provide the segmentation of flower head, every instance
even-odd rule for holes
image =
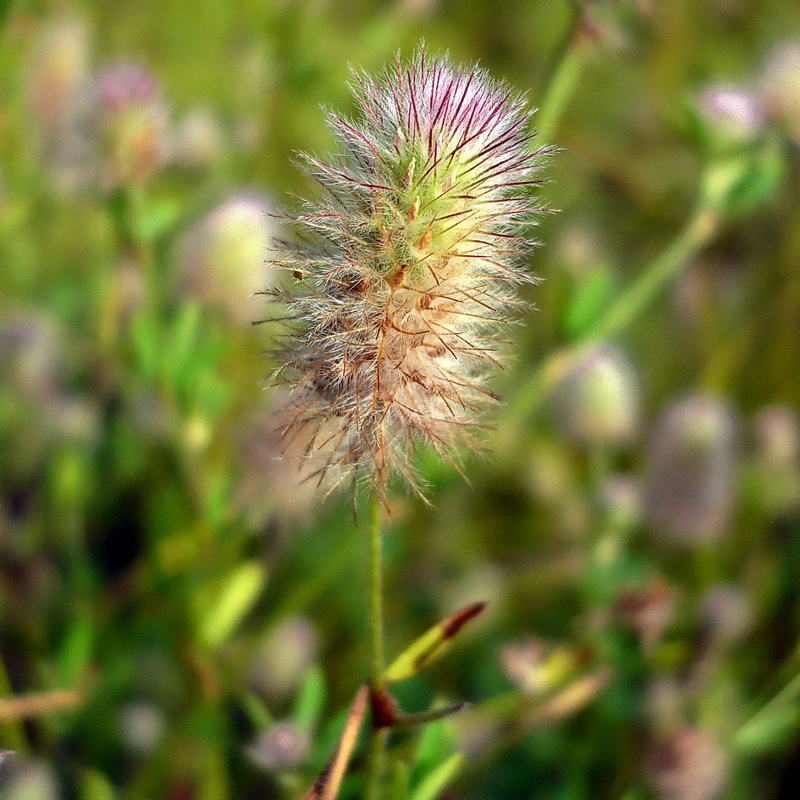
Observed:
[[[253,300],[253,294],[263,288],[271,275],[264,262],[273,233],[273,226],[270,219],[270,205],[268,199],[257,192],[240,192],[225,200],[188,231],[181,243],[180,293],[185,297],[194,297],[208,307],[217,309],[234,322],[247,324],[252,321],[257,309]],[[249,302],[241,302],[244,296]]]
[[[733,509],[737,467],[736,424],[732,409],[723,401],[703,395],[690,395],[670,406],[655,426],[646,467],[644,497],[646,518],[654,535],[664,542],[679,545],[700,545],[718,541],[724,533]]]
[[[306,242],[297,247],[286,247],[276,262],[294,275],[299,289],[284,295],[292,318],[304,326],[287,337],[280,374],[288,374],[295,386],[286,436],[310,426],[314,431],[310,447],[325,446],[330,455],[319,474],[335,473],[334,485],[348,476],[367,474],[381,487],[393,472],[415,485],[411,456],[416,443],[425,442],[451,460],[458,444],[475,445],[479,410],[497,397],[483,384],[486,370],[501,362],[499,332],[509,321],[509,310],[520,305],[513,288],[533,279],[520,263],[530,246],[523,231],[537,211],[526,190],[542,181],[536,175],[548,148],[532,149],[525,101],[478,69],[461,70],[445,59],[430,60],[422,48],[408,65],[399,61],[377,80],[357,73],[353,82],[361,115],[353,122],[331,113],[328,120],[343,152],[328,163],[306,155],[309,170],[328,193],[294,220]]]
[[[768,57],[761,78],[761,91],[769,110],[780,120],[795,143],[800,143],[800,40],[791,40],[778,45]]]
[[[591,350],[578,363],[565,380],[557,397],[559,418],[567,434],[576,441],[597,445],[626,443],[635,436],[639,418],[638,385],[635,368],[624,352],[611,345],[601,345]]]
[[[700,111],[704,119],[719,135],[728,141],[736,144],[745,143],[755,138],[763,129],[765,122],[765,111],[761,98],[754,90],[734,85],[717,84],[706,87],[700,94],[698,102]]]
[[[137,63],[121,62],[110,66],[96,76],[92,89],[90,126],[95,137],[98,154],[101,184],[110,190],[124,184],[143,182],[153,175],[168,160],[170,144],[168,112],[161,95],[160,88],[154,75]]]

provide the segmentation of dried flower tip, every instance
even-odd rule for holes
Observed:
[[[305,244],[287,248],[276,263],[301,278],[301,288],[286,299],[290,314],[303,323],[302,331],[288,335],[279,372],[294,382],[291,421],[284,434],[291,437],[299,428],[314,430],[312,448],[328,444],[332,452],[319,474],[332,473],[333,485],[354,474],[367,475],[382,488],[393,472],[415,485],[412,457],[415,445],[423,441],[451,460],[459,445],[476,446],[480,411],[496,397],[483,385],[487,369],[502,362],[500,332],[509,323],[509,311],[518,304],[513,287],[533,279],[519,264],[530,248],[523,227],[537,211],[525,191],[540,181],[535,176],[547,148],[532,150],[526,129],[530,116],[522,99],[479,69],[461,70],[444,59],[430,59],[423,48],[408,65],[400,62],[378,79],[358,74],[353,77],[361,116],[352,122],[331,113],[329,121],[343,152],[327,163],[307,155],[309,170],[328,193],[294,220]]]

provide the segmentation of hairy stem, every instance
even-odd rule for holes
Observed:
[[[369,626],[370,648],[370,680],[373,691],[380,691],[384,685],[384,658],[383,587],[383,573],[381,511],[380,499],[377,492],[373,491],[369,499]],[[376,729],[373,725],[368,755],[367,782],[365,792],[365,800],[378,800],[380,796],[380,783],[383,770],[384,752],[388,731],[384,729]]]

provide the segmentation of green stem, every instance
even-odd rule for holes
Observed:
[[[23,754],[28,752],[28,748],[24,728],[21,721],[11,719],[0,724],[0,743],[4,749],[16,751]],[[2,654],[0,654],[0,697],[13,697],[13,691]]]
[[[379,800],[381,793],[381,782],[384,766],[384,757],[385,747],[389,732],[387,728],[372,729],[369,746],[367,770],[367,780],[365,792],[365,800]]]
[[[369,625],[370,651],[370,674],[371,686],[374,691],[382,690],[384,686],[384,647],[382,541],[380,496],[373,490],[369,500]],[[389,732],[385,729],[377,729],[372,727],[369,748],[365,800],[379,800],[385,747]]]
[[[628,327],[641,314],[693,256],[706,245],[716,231],[718,215],[702,203],[682,230],[655,259],[622,293],[581,340],[556,351],[541,364],[509,401],[507,414],[499,432],[500,444],[498,452],[506,452],[515,440],[521,424],[541,406],[550,391],[570,370],[576,362],[593,344],[616,336]]]
[[[369,503],[369,590],[370,602],[369,611],[370,631],[371,681],[374,690],[383,689],[384,656],[383,649],[384,630],[383,615],[383,598],[382,541],[380,500],[377,493],[372,493]]]
[[[583,20],[582,3],[574,3],[571,21],[563,40],[554,57],[552,65],[547,75],[542,93],[542,99],[536,121],[537,127],[543,140],[548,141],[555,133],[564,111],[578,84],[585,60],[585,43],[581,34],[581,27]]]

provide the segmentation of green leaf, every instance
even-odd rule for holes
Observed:
[[[425,726],[416,746],[412,762],[416,774],[429,772],[433,765],[437,764],[450,755],[455,748],[453,730],[444,719]]]
[[[410,780],[408,764],[402,760],[397,760],[394,765],[392,777],[392,782],[390,794],[391,800],[408,800],[409,796],[409,780]]]
[[[91,657],[95,636],[94,625],[89,616],[84,614],[77,617],[66,636],[60,651],[58,663],[59,667],[58,672],[59,688],[70,688],[79,682]]]
[[[107,778],[101,772],[91,769],[87,769],[82,772],[80,783],[81,785],[81,797],[85,800],[115,800],[117,795],[113,787]]]
[[[243,564],[233,571],[223,584],[223,588],[203,620],[199,632],[200,640],[209,647],[217,647],[225,641],[252,607],[266,584],[267,574],[265,567],[258,562],[251,561]]]
[[[460,752],[451,756],[426,775],[419,784],[411,796],[411,800],[435,800],[452,780],[460,769],[464,761],[464,756]]]
[[[737,216],[753,212],[766,203],[774,194],[780,185],[784,169],[784,159],[782,149],[777,141],[771,140],[758,149],[750,158],[741,179],[734,185],[727,199],[727,211],[732,215]]]
[[[706,169],[702,190],[703,200],[707,206],[734,217],[753,212],[765,204],[776,191],[782,178],[784,169],[784,159],[781,145],[776,140],[768,140],[755,149],[739,152],[727,157],[715,159]]]
[[[175,226],[182,212],[183,205],[178,198],[169,197],[156,200],[152,200],[140,212],[137,228],[137,232],[142,241],[153,242],[168,232]]]
[[[158,368],[161,345],[157,321],[149,314],[139,314],[134,317],[131,330],[135,355],[143,378],[151,379],[155,377]]]
[[[482,612],[486,605],[483,601],[464,607],[428,630],[399,655],[385,672],[385,680],[389,683],[400,681],[418,674],[445,652],[454,638],[458,634],[465,624]]]
[[[194,345],[197,335],[200,319],[200,308],[196,302],[187,302],[182,306],[169,335],[170,343],[165,354],[165,361],[168,369],[179,379],[184,365],[190,362],[196,349]]]
[[[295,703],[293,717],[299,728],[310,734],[315,728],[323,707],[326,690],[325,681],[322,671],[317,667],[312,667],[308,671]]]
[[[796,733],[800,727],[800,707],[795,702],[787,706],[775,708],[771,713],[760,715],[741,728],[735,737],[735,743],[739,751],[749,754],[759,754],[787,744],[790,739],[795,737]]]
[[[254,692],[248,691],[242,695],[241,700],[244,709],[250,721],[255,728],[260,731],[268,729],[274,722],[274,718],[265,704]]]
[[[614,273],[608,268],[603,266],[596,269],[578,285],[565,310],[563,320],[563,329],[568,338],[577,339],[589,331],[600,317],[604,308],[608,305],[614,290]]]

